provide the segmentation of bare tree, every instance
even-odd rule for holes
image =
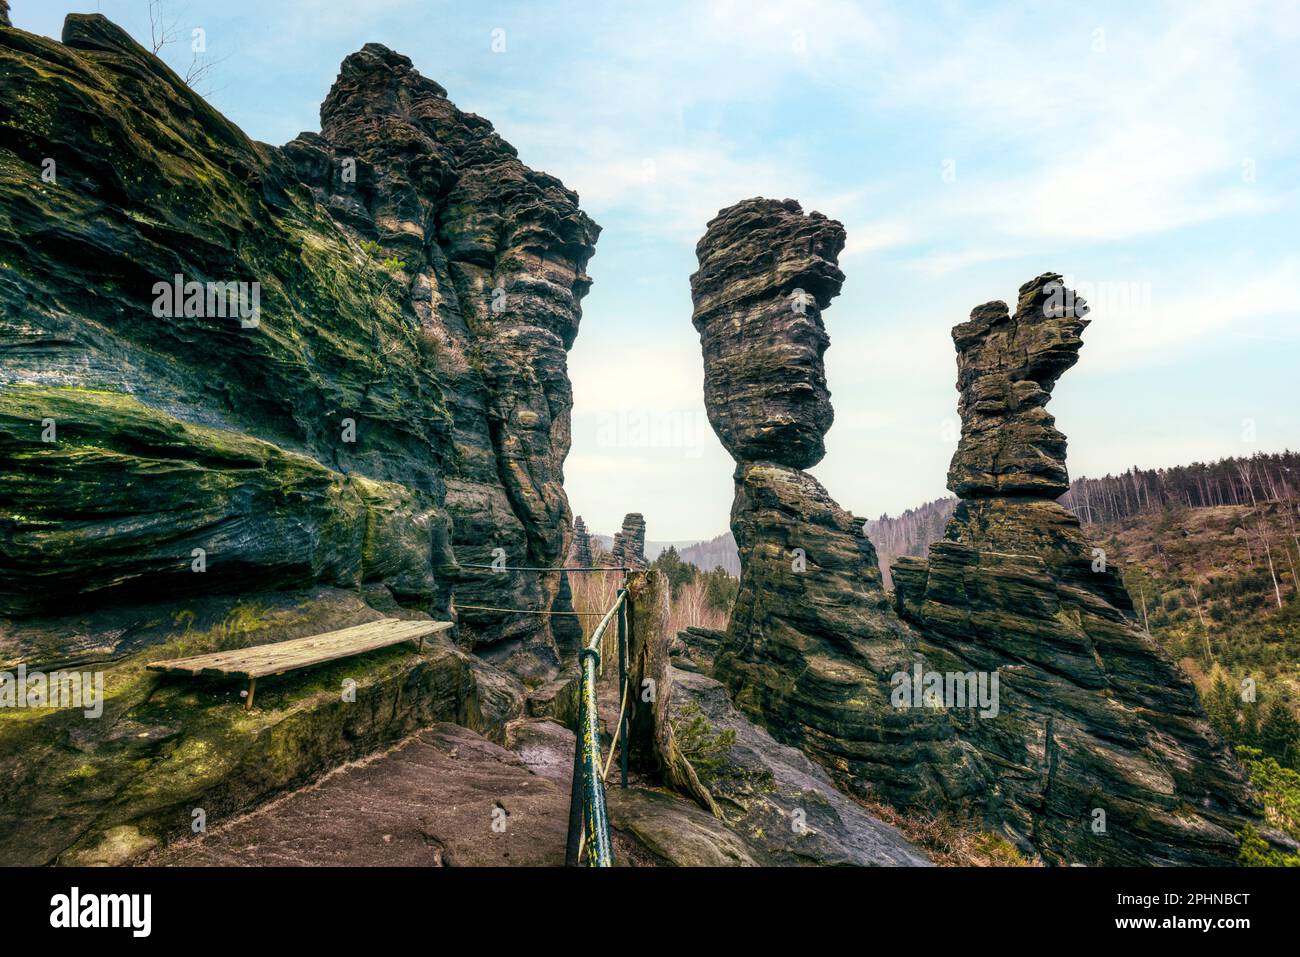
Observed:
[[[1270,537],[1266,529],[1263,517],[1254,493],[1253,482],[1253,469],[1255,462],[1243,459],[1238,462],[1236,467],[1249,493],[1252,508],[1256,516],[1257,533],[1263,543],[1278,608],[1283,608],[1283,603],[1271,550]]]
[[[191,32],[191,58],[183,76],[184,83],[202,95],[210,96],[213,91],[210,87],[201,90],[198,85],[208,81],[214,68],[231,57],[230,53],[217,57],[210,57],[206,48],[206,34],[198,27]],[[163,49],[179,41],[183,32],[168,0],[148,0],[151,38],[151,52],[160,57]]]
[[[178,21],[170,14],[166,0],[148,0],[148,13],[150,22],[151,42],[151,52],[157,55],[166,46],[176,41],[179,35]]]

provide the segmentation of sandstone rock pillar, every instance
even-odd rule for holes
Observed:
[[[783,742],[798,746],[829,769],[844,787],[900,801],[933,801],[962,792],[961,761],[944,750],[951,732],[943,715],[895,710],[890,704],[889,677],[917,659],[907,632],[892,611],[883,588],[875,551],[859,520],[841,508],[806,470],[824,457],[824,435],[834,420],[822,357],[830,342],[821,316],[844,282],[836,260],[846,241],[842,224],[816,212],[806,214],[795,200],[749,199],[718,213],[697,246],[699,269],[691,278],[695,327],[700,334],[705,367],[705,403],[711,424],[737,464],[731,522],[743,568],[729,630],[715,662],[715,675],[729,686],[737,705]]]
[[[1136,624],[1128,596],[1112,562],[1086,539],[1076,517],[1055,501],[1068,487],[1064,439],[1045,408],[1057,378],[1077,361],[1088,308],[1049,272],[1021,286],[1014,313],[1001,301],[978,306],[952,333],[957,350],[962,436],[949,470],[949,486],[961,499],[942,540],[931,547],[928,560],[902,560],[893,568],[898,609],[924,636],[930,660],[946,669],[999,676],[999,716],[990,720],[955,713],[962,739],[974,745],[998,775],[987,782],[987,823],[1055,864],[1201,864],[1230,862],[1236,854],[1238,830],[1255,816],[1254,802],[1240,767],[1208,722],[1191,681]]]

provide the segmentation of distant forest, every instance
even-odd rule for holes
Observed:
[[[679,555],[682,561],[689,563],[706,572],[721,566],[729,574],[738,578],[740,573],[740,564],[736,543],[731,533],[727,532],[712,539],[679,549]]]
[[[1134,467],[1118,475],[1075,479],[1060,501],[1086,524],[1104,523],[1178,507],[1251,506],[1262,502],[1300,500],[1300,454],[1290,450],[1161,469],[1143,469]],[[887,515],[866,522],[866,531],[879,553],[882,571],[889,583],[889,565],[900,555],[925,556],[931,543],[940,539],[958,500],[947,496],[910,509],[895,517]],[[738,577],[740,569],[735,542],[729,532],[715,538],[680,550],[681,559],[707,571],[719,566]]]
[[[1087,524],[1112,522],[1143,513],[1149,514],[1176,507],[1249,506],[1268,501],[1289,501],[1300,497],[1300,453],[1286,451],[1279,453],[1259,453],[1249,458],[1233,457],[1210,463],[1196,463],[1164,469],[1132,468],[1119,475],[1075,479],[1059,501]],[[894,517],[886,515],[866,523],[867,533],[879,552],[883,569],[898,555],[925,555],[930,544],[940,538],[958,500],[948,497],[929,502]]]
[[[1075,479],[1060,501],[1086,523],[1115,521],[1142,512],[1154,512],[1170,506],[1208,507],[1227,505],[1256,505],[1261,502],[1292,500],[1300,493],[1300,453],[1286,451],[1272,454],[1259,453],[1249,458],[1228,458],[1209,464],[1198,463],[1167,469],[1140,469],[1135,467],[1120,475],[1094,479]]]

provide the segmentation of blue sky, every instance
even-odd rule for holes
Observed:
[[[704,421],[699,341],[690,323],[694,245],[717,210],[748,196],[794,197],[846,224],[845,289],[825,315],[832,342],[826,361],[837,419],[815,473],[841,503],[863,517],[896,512],[941,495],[956,433],[954,356],[948,331],[982,301],[1014,298],[1018,285],[1047,269],[1065,273],[1094,307],[1080,364],[1059,383],[1051,408],[1069,440],[1072,476],[1300,446],[1300,228],[1300,130],[1293,104],[1300,79],[1300,5],[1292,3],[875,3],[703,0],[642,4],[288,0],[277,3],[193,0],[170,4],[183,35],[200,25],[213,56],[231,55],[213,71],[211,100],[253,137],[277,144],[318,125],[318,109],[344,55],[373,40],[405,53],[460,106],[490,119],[527,163],[563,178],[604,230],[589,270],[595,281],[570,363],[575,392],[574,445],[565,472],[570,501],[595,530],[610,532],[629,509],[645,512],[651,540],[707,538],[727,528],[733,466]],[[15,25],[58,37],[64,12],[98,9],[139,37],[148,37],[147,0],[66,5],[55,0],[12,0]],[[176,64],[189,60],[187,41],[167,53]]]

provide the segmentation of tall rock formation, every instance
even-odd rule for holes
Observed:
[[[614,535],[611,550],[611,560],[614,565],[636,570],[647,568],[649,564],[645,555],[645,542],[646,524],[642,513],[626,513],[621,530]]]
[[[903,711],[890,707],[890,675],[910,668],[917,657],[907,630],[895,617],[882,586],[876,554],[858,519],[841,508],[805,469],[824,457],[823,438],[833,419],[822,358],[829,341],[821,315],[844,281],[836,262],[845,240],[843,225],[816,212],[805,214],[795,200],[750,199],[719,212],[696,247],[700,270],[691,277],[695,327],[700,334],[705,366],[705,401],[711,423],[737,463],[731,523],[742,563],[739,591],[725,641],[715,661],[715,675],[729,687],[739,707],[765,725],[778,740],[798,746],[829,769],[844,787],[901,802],[958,800],[965,791],[964,764],[945,716],[927,710]]]
[[[488,564],[497,549],[504,549],[510,565],[545,567],[561,564],[569,545],[570,513],[562,485],[562,464],[570,446],[572,393],[567,374],[567,353],[577,335],[581,300],[591,283],[584,270],[600,229],[577,207],[577,196],[552,176],[529,169],[483,118],[457,110],[439,85],[418,75],[407,58],[373,43],[344,60],[340,75],[321,108],[321,135],[304,134],[284,148],[318,200],[361,237],[377,236],[382,252],[403,260],[403,312],[446,396],[450,420],[450,449],[445,476],[453,546],[461,563]],[[478,640],[478,652],[534,674],[556,665],[547,617],[466,610],[461,625]],[[506,576],[474,571],[455,579],[459,604],[526,609],[569,607],[557,598],[561,577],[514,571]],[[339,176],[349,159],[358,169],[356,188]]]
[[[275,678],[246,713],[229,683],[167,680],[145,669],[154,660],[312,635],[389,616],[448,618],[464,605],[567,611],[563,575],[472,569],[504,554],[507,565],[560,565],[571,533],[560,468],[569,446],[571,395],[566,369],[598,229],[559,180],[526,167],[486,120],[459,110],[403,56],[373,44],[346,58],[321,110],[321,128],[279,148],[252,141],[161,62],[101,15],[71,15],[59,42],[0,24],[0,557],[0,670],[82,665],[104,675],[103,713],[0,710],[0,862],[116,861],[189,828],[189,808],[204,806],[211,822],[440,720],[456,720],[499,738],[524,706],[525,689],[555,674],[559,653],[547,617],[461,610],[459,640],[383,650]],[[515,673],[505,674],[464,653],[469,644]]]
[[[1055,501],[1068,488],[1064,439],[1045,408],[1055,382],[1078,358],[1088,307],[1049,272],[1021,287],[1014,314],[1000,301],[975,308],[969,321],[954,328],[963,432],[949,472],[949,487],[962,498],[941,542],[930,547],[929,560],[901,557],[893,567],[898,608],[923,634],[930,666],[941,671],[996,673],[1000,680],[1000,715],[988,720],[955,712],[963,739],[978,747],[990,770],[983,807],[986,820],[1052,862],[1096,864],[1200,864],[1232,861],[1240,828],[1257,812],[1242,771],[1207,719],[1191,681],[1138,626],[1118,573],[1086,539],[1075,516]]]
[[[841,224],[815,211],[805,216],[797,202],[753,199],[720,212],[697,247],[700,270],[691,277],[695,329],[700,333],[705,367],[705,405],[709,420],[724,446],[736,461],[774,461],[802,470],[817,464],[825,454],[823,439],[834,418],[822,360],[829,341],[820,313],[839,292],[844,277],[836,262],[846,237]]]
[[[590,535],[581,515],[574,518],[573,529],[573,545],[571,551],[571,564],[580,567],[591,567],[593,560]]]
[[[163,593],[185,595],[312,584],[383,583],[400,602],[446,616],[453,587],[459,604],[547,610],[556,604],[559,577],[474,570],[503,548],[509,565],[554,566],[566,555],[570,523],[560,470],[570,442],[571,389],[565,372],[598,229],[559,180],[527,168],[484,119],[461,111],[405,57],[373,43],[347,58],[321,109],[321,134],[305,133],[281,149],[251,141],[125,33],[102,17],[73,15],[66,22],[62,44],[13,29],[0,31],[0,158],[7,172],[0,184],[0,333],[9,349],[0,377],[0,567],[0,615],[27,615]],[[546,617],[464,611],[462,636],[522,673],[553,672],[557,660]],[[190,570],[195,548],[206,552],[206,574]],[[257,296],[258,315],[235,314]],[[244,300],[222,285],[243,282]]]
[[[731,523],[742,565],[738,599],[713,666],[741,709],[827,767],[842,786],[904,805],[937,805],[968,815],[1050,863],[1183,864],[1230,862],[1245,823],[1258,823],[1257,809],[1240,768],[1211,728],[1189,681],[1138,627],[1119,576],[1085,540],[1076,519],[1054,500],[1066,490],[1065,441],[1045,407],[1057,378],[1077,360],[1087,308],[1050,273],[1023,286],[1014,314],[1001,302],[978,307],[956,330],[963,434],[950,471],[950,485],[962,500],[929,560],[903,558],[894,565],[895,607],[890,606],[863,522],[843,511],[805,469],[820,459],[831,412],[821,358],[828,343],[821,316],[843,281],[835,260],[845,240],[841,225],[793,203],[754,199],[720,212],[697,247],[700,269],[692,278],[695,326],[702,338],[709,419],[737,463]]]

